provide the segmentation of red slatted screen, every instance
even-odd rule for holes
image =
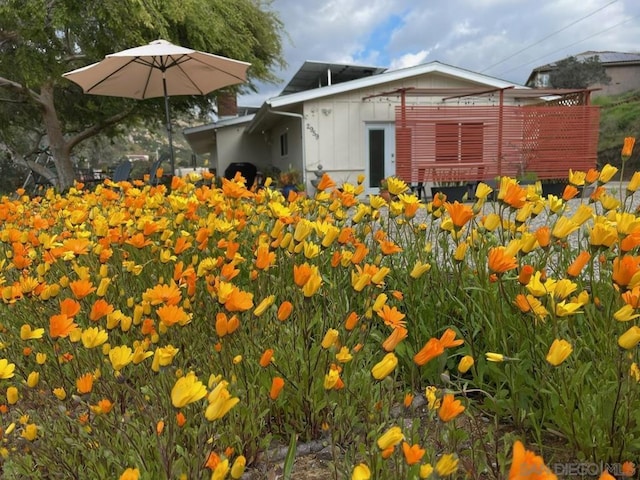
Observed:
[[[402,107],[396,107],[396,175],[406,181],[413,183],[421,181],[475,181],[492,179],[500,175],[517,176],[523,172],[534,172],[539,179],[567,178],[569,169],[586,171],[596,167],[599,126],[599,110],[597,106],[573,106],[408,106],[403,113]]]

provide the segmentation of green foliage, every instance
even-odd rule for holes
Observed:
[[[579,60],[575,57],[571,56],[556,63],[556,68],[550,72],[550,83],[553,88],[568,88],[583,89],[598,83],[606,84],[610,82],[610,79],[606,73],[604,66],[600,62],[598,55],[583,60]]]

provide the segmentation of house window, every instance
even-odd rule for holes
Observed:
[[[536,87],[539,88],[545,88],[549,87],[550,83],[550,77],[549,73],[540,73],[537,75],[536,82]]]
[[[288,133],[286,132],[280,135],[280,153],[281,157],[285,157],[288,156]]]

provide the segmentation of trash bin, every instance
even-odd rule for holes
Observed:
[[[250,188],[253,186],[257,172],[257,168],[254,164],[247,162],[236,162],[229,164],[225,171],[225,175],[224,175],[226,179],[233,179],[236,173],[236,172],[240,172],[242,176],[246,179],[246,187]]]

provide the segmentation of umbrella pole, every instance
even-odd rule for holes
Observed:
[[[167,92],[166,80],[165,76],[165,72],[163,70],[163,84],[165,105],[166,121],[166,125],[169,144],[170,156],[170,161],[171,175],[173,176],[175,173],[175,162],[173,145],[172,140],[172,130],[170,117],[169,102],[169,98]]]

